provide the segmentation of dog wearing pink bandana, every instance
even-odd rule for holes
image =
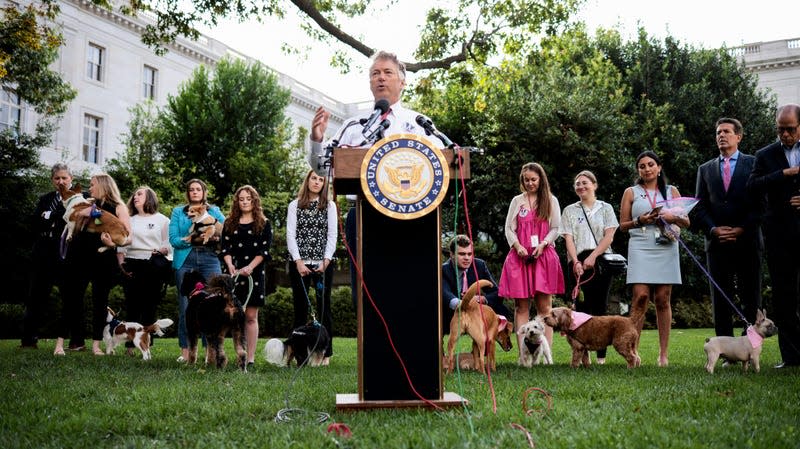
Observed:
[[[758,309],[755,323],[747,328],[746,335],[738,337],[723,336],[708,338],[703,346],[707,356],[706,370],[713,375],[716,362],[722,356],[729,362],[743,361],[743,372],[747,371],[751,362],[756,373],[760,372],[760,355],[762,351],[762,343],[763,339],[777,334],[778,329],[772,320],[768,319],[764,311]]]
[[[563,307],[556,307],[551,310],[550,314],[543,316],[544,323],[565,335],[572,349],[572,358],[571,365],[574,369],[580,365],[589,366],[589,351],[596,351],[612,345],[619,354],[625,358],[628,368],[640,367],[641,360],[638,354],[638,348],[640,333],[644,318],[643,313],[629,317],[617,316],[592,316]]]
[[[493,284],[487,280],[480,280],[470,286],[462,299],[458,308],[451,319],[447,352],[448,356],[446,370],[448,374],[453,371],[457,356],[453,351],[458,337],[466,332],[473,339],[472,352],[474,368],[479,371],[484,372],[487,368],[492,370],[496,369],[494,340],[498,342],[505,351],[512,350],[511,336],[513,325],[506,318],[496,314],[490,307],[473,300],[479,289],[488,287]]]

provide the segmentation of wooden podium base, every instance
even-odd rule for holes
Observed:
[[[452,392],[444,392],[443,399],[435,399],[428,402],[420,400],[367,400],[359,401],[358,394],[336,394],[336,407],[338,411],[351,410],[357,410],[379,408],[403,408],[430,407],[430,402],[440,407],[449,407],[460,406],[463,404],[469,405],[468,401],[457,394]]]

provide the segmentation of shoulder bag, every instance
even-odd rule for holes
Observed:
[[[627,269],[627,261],[625,257],[616,253],[608,253],[604,252],[596,258],[596,265],[600,274],[605,274],[612,276],[625,273]],[[600,246],[593,232],[588,215],[582,205],[583,204],[578,204],[585,217],[592,236],[597,246]]]

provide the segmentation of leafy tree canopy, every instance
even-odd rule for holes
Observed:
[[[292,126],[283,113],[289,101],[289,92],[278,85],[276,77],[260,64],[249,64],[240,60],[223,59],[213,70],[200,66],[174,96],[169,96],[167,105],[163,109],[147,103],[132,107],[128,133],[123,138],[126,148],[125,154],[109,162],[109,171],[117,180],[123,191],[130,192],[139,185],[147,184],[156,189],[166,204],[176,205],[185,201],[184,182],[192,178],[201,178],[210,185],[210,201],[222,206],[229,202],[232,194],[240,185],[251,184],[260,192],[264,208],[281,216],[296,188],[304,164],[298,155],[301,144],[292,140]]]
[[[412,72],[427,69],[448,68],[457,63],[470,60],[484,63],[489,57],[502,53],[517,53],[525,50],[542,35],[554,35],[584,0],[452,0],[443,4],[439,3],[428,9],[425,22],[420,28],[420,43],[415,53],[416,61],[407,61],[407,69]],[[365,37],[353,34],[348,21],[379,11],[381,21],[389,22],[392,15],[402,8],[420,7],[417,1],[411,5],[395,0],[329,0],[325,1],[303,0],[224,0],[211,2],[206,0],[138,0],[123,4],[118,9],[127,15],[146,11],[156,16],[156,24],[148,26],[142,40],[162,53],[165,49],[164,45],[179,36],[198,38],[197,25],[215,26],[221,18],[234,18],[240,21],[251,19],[261,20],[269,16],[281,18],[290,11],[298,11],[303,19],[301,26],[310,36],[326,44],[336,44],[332,62],[347,69],[350,59],[350,51],[369,57],[377,50]],[[96,4],[111,8],[109,0],[91,0]]]

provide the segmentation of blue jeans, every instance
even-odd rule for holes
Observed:
[[[187,348],[188,344],[186,320],[186,310],[188,303],[188,298],[184,296],[180,295],[182,281],[185,273],[195,270],[199,271],[203,276],[207,280],[216,275],[221,274],[221,268],[219,259],[216,252],[206,247],[193,247],[181,268],[176,271],[176,285],[178,293],[179,311],[179,319],[178,334],[179,344],[181,348]]]

